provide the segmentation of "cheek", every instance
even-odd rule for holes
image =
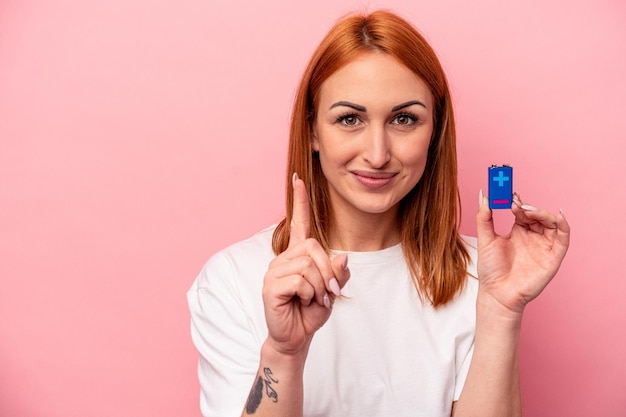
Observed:
[[[321,141],[318,151],[319,151],[319,159],[323,169],[331,169],[333,166],[335,170],[336,169],[345,162],[345,158],[343,156],[341,151],[331,144]]]
[[[358,148],[354,147],[354,142],[342,137],[341,134],[331,129],[320,129],[318,132],[319,134],[314,141],[313,145],[314,149],[319,152],[320,160],[324,160],[329,164],[343,164],[354,158],[358,153]]]
[[[401,155],[401,159],[403,159],[404,164],[408,166],[421,166],[425,165],[428,155],[428,143],[424,141],[419,142],[399,151],[398,155]]]
[[[416,153],[413,149],[412,153],[408,151],[404,154],[405,156],[402,161],[405,168],[409,171],[408,176],[412,178],[413,181],[418,182],[422,176],[425,169],[427,163],[428,153],[428,148],[423,148],[420,152]]]

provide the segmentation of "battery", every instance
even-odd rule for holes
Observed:
[[[493,165],[488,168],[489,189],[489,205],[490,209],[510,209],[512,204],[513,186],[512,167],[508,165]]]

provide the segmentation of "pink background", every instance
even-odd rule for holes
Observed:
[[[624,264],[626,148],[626,5],[622,0],[434,1],[281,1],[151,0],[2,0],[0,12],[0,415],[9,417],[126,416],[199,416],[195,350],[191,344],[185,293],[205,260],[216,250],[280,219],[283,212],[283,180],[287,130],[292,97],[300,74],[315,45],[339,16],[354,9],[387,7],[404,15],[425,33],[439,53],[451,83],[457,110],[464,233],[473,234],[478,189],[486,187],[486,167],[495,162],[515,165],[516,188],[527,202],[555,210],[563,207],[573,229],[571,250],[556,280],[526,312],[521,350],[526,416],[626,416],[626,324]],[[498,212],[499,229],[504,230],[510,215]]]

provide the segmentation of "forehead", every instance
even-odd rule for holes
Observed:
[[[342,100],[376,102],[399,102],[411,99],[419,99],[432,104],[432,96],[426,83],[416,74],[395,58],[385,53],[369,53],[359,57],[340,68],[323,82],[320,89],[319,105],[323,107],[329,101]]]

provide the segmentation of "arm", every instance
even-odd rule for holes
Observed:
[[[201,410],[203,416],[236,416],[252,414],[256,416],[270,415],[275,416],[285,415],[297,416],[302,414],[302,375],[309,344],[302,345],[298,355],[277,352],[271,343],[266,342],[259,345],[248,316],[252,312],[244,307],[236,286],[230,258],[219,253],[211,258],[193,284],[187,295],[191,314],[191,331],[192,339],[199,353],[198,374],[201,390]],[[325,306],[319,310],[327,310]]]
[[[480,206],[477,218],[478,242],[478,272],[480,284],[477,301],[475,347],[469,371],[460,399],[453,407],[452,415],[458,417],[471,416],[518,417],[522,415],[519,369],[519,342],[523,310],[528,303],[539,295],[556,273],[569,245],[569,226],[562,213],[557,215],[521,203],[519,196],[515,195],[512,209],[515,219],[510,235],[503,237],[495,234],[491,212],[481,192]]]
[[[517,417],[521,416],[521,402],[518,347],[521,323],[521,316],[510,316],[502,315],[501,307],[491,299],[489,295],[479,290],[477,302],[477,318],[474,351],[468,375],[460,398],[453,408],[452,416],[482,416]]]
[[[336,257],[331,261],[318,242],[308,237],[308,198],[302,181],[297,181],[298,197],[295,201],[302,206],[295,210],[292,239],[287,250],[271,260],[263,281],[262,294],[258,293],[258,267],[264,263],[254,262],[250,265],[236,265],[256,258],[246,258],[246,251],[255,250],[254,246],[239,247],[235,253],[226,251],[213,255],[188,292],[192,339],[200,354],[198,371],[201,390],[201,409],[204,416],[234,416],[249,411],[261,416],[267,406],[271,415],[302,415],[302,377],[309,344],[314,334],[330,316],[333,300],[349,277],[346,255]],[[253,302],[251,310],[245,300],[252,294],[262,295],[265,323],[259,323],[257,304]],[[256,326],[267,326],[267,339],[260,343]],[[252,274],[252,281],[241,283],[239,273]],[[241,292],[240,285],[254,285],[253,293]],[[261,396],[252,401],[253,394],[260,392],[257,387],[262,387]]]
[[[271,262],[264,279],[263,298],[268,334],[260,353],[260,364],[242,415],[299,417],[303,415],[303,373],[308,351],[313,335],[330,317],[334,298],[340,295],[340,289],[349,279],[346,255],[337,256],[331,261],[326,252],[317,241],[309,237],[310,222],[308,197],[303,183],[295,174],[293,180],[294,194],[293,217],[288,248]]]
[[[283,355],[273,350],[266,342],[262,347],[260,365],[241,417],[251,415],[260,416],[282,416],[297,417],[303,415],[303,372],[306,359],[306,351],[296,355]]]

